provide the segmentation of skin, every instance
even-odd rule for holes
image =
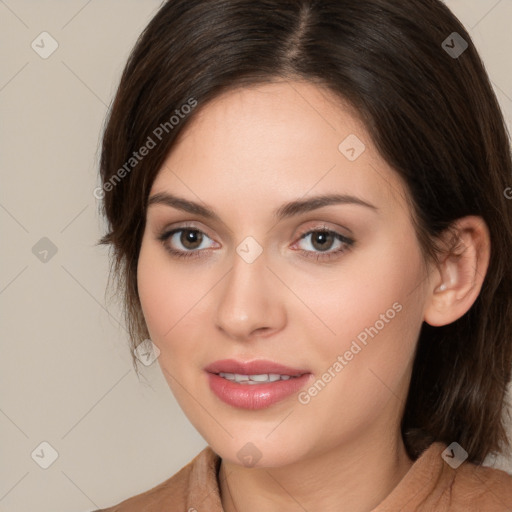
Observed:
[[[278,511],[370,511],[383,501],[411,467],[399,430],[411,373],[414,351],[423,320],[437,326],[450,323],[464,314],[477,298],[489,260],[489,236],[485,223],[475,216],[458,221],[463,245],[459,256],[443,255],[438,266],[425,265],[411,219],[404,186],[396,172],[380,157],[356,113],[325,89],[307,82],[276,82],[227,92],[198,110],[163,165],[149,195],[166,192],[207,205],[221,217],[219,222],[160,204],[150,205],[138,263],[138,284],[141,303],[152,341],[160,350],[159,363],[168,384],[187,417],[222,460],[219,476],[222,505],[227,512]],[[396,302],[403,307],[308,404],[301,404],[296,394],[263,410],[241,410],[224,403],[210,391],[203,367],[225,357],[244,360],[267,359],[312,372],[310,386],[349,349],[356,336],[372,325]],[[330,193],[352,194],[375,206],[376,210],[353,204],[331,205],[276,222],[271,211],[289,201]],[[337,250],[342,244],[335,240],[320,247],[314,233],[300,241],[300,234],[325,227],[355,240],[353,246],[325,262],[300,254],[300,249],[314,256]],[[203,233],[203,241],[187,245],[180,232],[163,243],[157,237],[164,231],[182,226],[186,222]],[[350,161],[337,147],[349,134],[355,134],[367,147],[355,161]],[[247,236],[252,236],[264,250],[254,262],[248,264],[235,250]],[[262,455],[254,467],[245,467],[236,454],[250,441]],[[165,248],[202,252],[202,258],[175,258]]]

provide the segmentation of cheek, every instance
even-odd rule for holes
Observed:
[[[180,297],[186,296],[185,290],[181,289],[180,280],[176,278],[176,274],[172,275],[169,269],[169,264],[165,262],[159,250],[151,246],[151,243],[143,239],[140,252],[137,271],[138,291],[144,316],[152,341],[161,349],[161,344],[163,340],[177,322],[182,305],[180,305]]]
[[[333,395],[346,397],[346,405],[362,411],[379,410],[383,402],[395,394],[399,395],[407,393],[405,378],[411,364],[418,335],[422,324],[423,306],[422,290],[423,270],[421,253],[412,234],[410,239],[404,238],[401,244],[381,241],[375,249],[366,251],[352,261],[341,279],[334,284],[329,293],[336,298],[330,305],[326,301],[325,319],[337,334],[332,343],[323,345],[322,357],[326,369],[331,368],[336,375],[332,389]]]
[[[370,244],[351,253],[326,276],[325,270],[319,270],[296,282],[301,283],[296,295],[307,298],[306,303],[328,329],[321,329],[325,332],[324,341],[318,345],[325,355],[341,354],[350,349],[353,341],[357,339],[362,347],[367,347],[373,339],[389,338],[385,344],[391,347],[380,345],[380,350],[386,350],[407,341],[399,332],[405,329],[409,334],[421,326],[423,304],[421,298],[423,272],[421,252],[413,232],[405,231],[401,233],[389,233],[373,236]],[[311,315],[311,322],[318,326],[318,320]]]
[[[190,334],[198,330],[198,316],[205,317],[207,304],[206,296],[214,284],[208,278],[211,272],[191,273],[185,270],[185,264],[174,263],[163,250],[149,241],[143,240],[139,257],[137,272],[138,286],[138,291],[145,320],[152,340],[161,352],[161,358],[165,361],[171,350],[176,357],[181,353],[187,353],[199,349],[194,343]]]

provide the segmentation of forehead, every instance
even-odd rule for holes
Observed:
[[[397,173],[387,165],[377,152],[364,125],[351,107],[328,90],[308,82],[287,82],[283,81],[241,88],[223,94],[197,109],[193,118],[174,145],[153,185],[152,192],[173,191],[194,199],[203,199],[210,204],[224,205],[228,196],[233,204],[240,202],[240,206],[257,205],[261,208],[312,194],[337,192],[358,195],[380,207],[406,207],[403,197],[405,193],[403,185]]]

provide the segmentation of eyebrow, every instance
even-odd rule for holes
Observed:
[[[337,204],[352,204],[362,206],[370,209],[374,211],[378,211],[377,207],[355,196],[343,194],[331,194],[327,195],[321,195],[302,200],[297,200],[286,203],[274,210],[273,215],[276,220],[281,220],[309,212],[324,207]],[[220,217],[210,208],[193,201],[178,197],[171,194],[162,192],[155,194],[148,199],[148,207],[152,205],[159,204],[171,207],[209,219],[221,222]]]

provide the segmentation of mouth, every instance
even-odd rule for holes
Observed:
[[[272,380],[279,380],[274,376],[283,377],[299,377],[306,373],[310,373],[309,370],[293,368],[267,360],[258,360],[250,362],[244,362],[231,359],[227,359],[217,361],[204,368],[206,372],[217,374],[225,374],[230,381],[233,376],[255,377],[254,381],[265,382],[264,376],[273,376]],[[250,379],[242,379],[245,381]]]
[[[293,368],[268,361],[243,362],[232,360],[222,360],[214,363],[204,368],[207,373],[209,386],[212,392],[222,401],[234,407],[245,409],[260,409],[268,407],[288,397],[305,386],[312,375],[308,370]]]

